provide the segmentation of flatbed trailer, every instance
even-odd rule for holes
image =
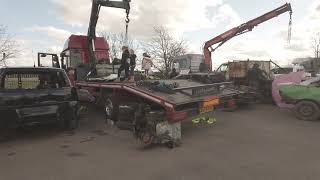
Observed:
[[[211,84],[203,84],[198,82],[187,80],[158,80],[156,81],[124,82],[105,82],[83,81],[74,83],[77,88],[87,91],[96,98],[99,104],[103,104],[107,119],[111,119],[118,122],[127,119],[132,125],[132,129],[134,133],[146,146],[155,143],[168,143],[172,145],[181,141],[181,122],[194,117],[202,117],[209,118],[209,114],[217,108],[232,105],[236,99],[246,93],[235,89],[229,86],[233,84],[228,82]],[[143,84],[153,84],[155,83],[162,85],[165,84],[176,85],[179,87],[172,87],[169,92],[160,91]]]

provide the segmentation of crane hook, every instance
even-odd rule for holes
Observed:
[[[126,17],[125,21],[126,25],[125,40],[125,44],[129,43],[128,42],[128,33],[130,18],[129,19],[130,10],[128,9],[126,9]]]

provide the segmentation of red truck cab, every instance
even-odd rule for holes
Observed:
[[[89,53],[87,40],[87,36],[81,35],[71,35],[67,40],[65,43],[63,50],[61,54],[61,55],[63,59],[62,65],[63,63],[65,69],[70,70],[74,70],[74,77],[70,76],[69,72],[68,74],[70,78],[72,80],[70,81],[77,80],[82,80],[86,75],[89,71]],[[109,45],[105,38],[101,37],[96,37],[95,44],[95,53],[97,61],[97,63],[102,61],[108,63],[110,63],[109,51]]]

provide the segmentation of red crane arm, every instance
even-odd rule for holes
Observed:
[[[212,62],[211,55],[215,50],[229,40],[234,37],[250,31],[256,26],[257,26],[262,23],[289,11],[290,13],[290,24],[291,22],[292,9],[290,3],[287,3],[282,6],[275,9],[263,15],[238,26],[231,29],[221,34],[206,42],[205,43],[204,48],[205,64],[210,67],[210,71],[212,67]],[[219,43],[220,43],[219,45],[214,48],[211,47],[216,44]]]

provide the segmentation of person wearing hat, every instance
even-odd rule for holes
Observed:
[[[125,79],[128,79],[129,78],[129,74],[130,60],[130,54],[127,46],[123,46],[122,49],[122,57],[120,62],[121,64],[120,68],[118,70],[118,77],[120,80],[121,73],[124,69],[125,73]]]

